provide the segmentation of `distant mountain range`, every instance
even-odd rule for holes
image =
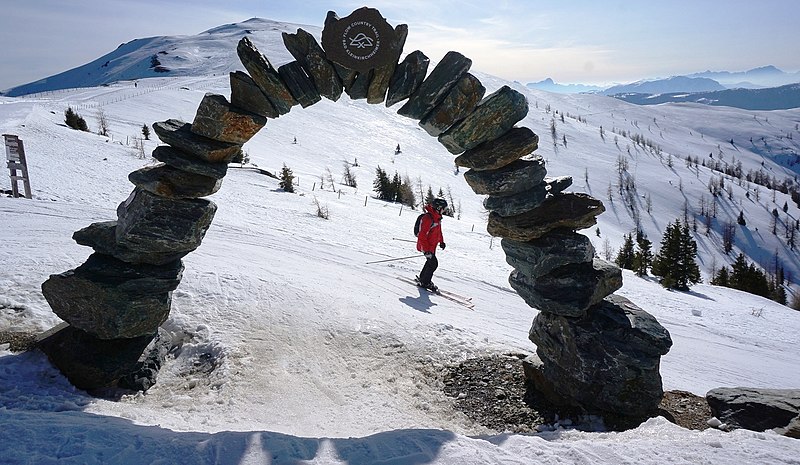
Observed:
[[[716,71],[708,71],[663,79],[643,80],[627,84],[615,85],[607,88],[578,84],[557,84],[550,78],[534,83],[528,83],[526,87],[557,93],[594,93],[611,96],[634,104],[647,105],[674,102],[689,102],[732,107],[754,110],[769,110],[795,108],[800,107],[800,72],[788,73],[773,66],[765,66],[742,72]]]
[[[664,103],[676,103],[685,102],[698,103],[719,106],[726,106],[752,110],[772,110],[796,108],[800,107],[800,83],[796,83],[778,87],[761,89],[729,89],[707,92],[675,92],[654,94],[642,93],[620,93],[612,96],[630,103],[642,105],[652,105]]]

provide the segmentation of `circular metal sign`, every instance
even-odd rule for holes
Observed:
[[[345,18],[331,21],[327,23],[322,33],[322,45],[328,59],[347,68],[363,72],[388,64],[397,59],[393,45],[397,39],[394,30],[376,9],[364,7],[355,11]]]

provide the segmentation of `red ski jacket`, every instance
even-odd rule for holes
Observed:
[[[435,253],[436,248],[439,244],[444,242],[441,227],[441,223],[442,215],[433,209],[431,205],[426,205],[424,208],[428,214],[423,216],[421,220],[419,233],[417,237],[417,250],[424,253],[427,252]]]

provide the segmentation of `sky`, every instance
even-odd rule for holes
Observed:
[[[31,82],[87,63],[133,39],[153,36],[195,34],[220,25],[256,17],[321,26],[328,10],[334,10],[342,17],[362,6],[377,8],[392,24],[406,23],[411,27],[405,51],[420,49],[434,60],[453,49],[473,59],[473,68],[522,83],[539,81],[549,77],[560,83],[611,84],[711,70],[743,71],[768,64],[792,72],[800,70],[800,31],[795,22],[800,6],[793,0],[733,1],[681,0],[662,2],[576,0],[563,2],[523,0],[494,1],[489,8],[486,1],[417,0],[360,2],[315,0],[300,2],[252,0],[213,1],[209,0],[143,0],[135,3],[123,0],[85,0],[77,3],[58,0],[29,0],[5,9],[0,17],[0,59],[5,66],[0,76],[0,89]]]

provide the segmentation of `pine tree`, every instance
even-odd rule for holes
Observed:
[[[141,131],[143,135],[145,140],[149,140],[150,132],[150,130],[147,124],[143,124]]]
[[[376,170],[376,177],[373,183],[374,190],[377,194],[379,199],[384,200],[393,200],[394,198],[392,195],[392,185],[391,181],[385,171],[379,166],[378,166]]]
[[[637,241],[637,249],[634,254],[633,263],[633,270],[639,277],[647,275],[647,271],[651,267],[653,258],[652,251],[651,252],[652,243],[643,233],[640,229],[637,233],[636,243]]]
[[[284,191],[292,193],[294,192],[293,180],[294,178],[291,168],[290,170],[284,163],[281,172],[279,185]]]
[[[429,184],[427,191],[425,195],[425,203],[426,205],[430,205],[433,201],[435,198],[433,194],[431,186]]]
[[[661,244],[661,248],[654,258],[651,271],[655,275],[661,277],[661,284],[665,287],[680,290],[688,290],[690,284],[700,283],[700,272],[696,262],[697,244],[692,238],[687,224],[681,224],[680,220],[676,220],[674,224],[667,225]]]
[[[730,279],[729,272],[727,267],[723,266],[715,275],[711,280],[711,284],[719,286],[730,287],[729,282],[730,284]]]
[[[633,269],[634,255],[634,244],[631,233],[624,236],[624,240],[623,244],[618,253],[615,260],[616,265],[624,269]]]

